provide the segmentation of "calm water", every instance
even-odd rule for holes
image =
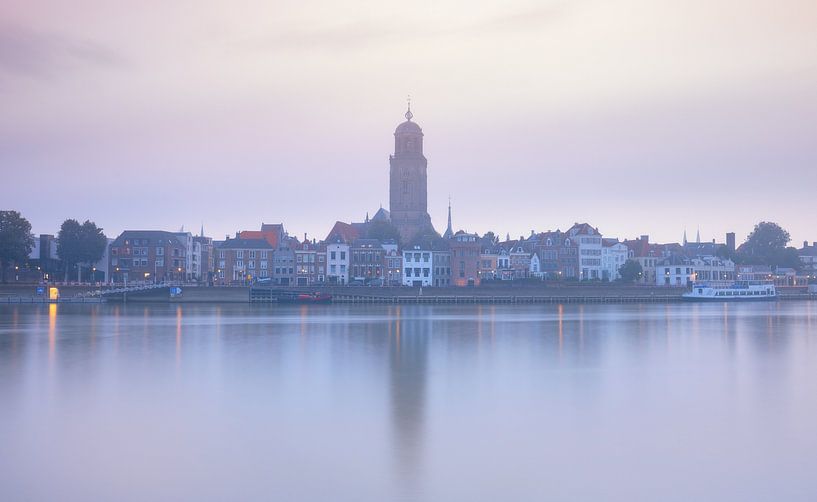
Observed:
[[[783,302],[730,305],[321,307],[80,305],[0,306],[0,498],[4,500],[329,500],[338,501],[433,500],[572,500],[722,500],[817,501],[817,303]]]

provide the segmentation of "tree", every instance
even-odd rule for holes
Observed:
[[[619,269],[619,273],[622,281],[627,283],[631,283],[637,280],[642,274],[643,270],[641,265],[638,261],[634,260],[627,260]]]
[[[499,239],[495,234],[493,231],[487,231],[482,238],[485,243],[492,246],[498,244],[499,240]]]
[[[20,263],[26,260],[31,251],[33,244],[33,238],[31,234],[31,225],[18,211],[0,211],[0,270],[2,270],[2,282],[6,283],[6,269],[13,263]]]
[[[67,282],[68,270],[73,267],[77,266],[77,278],[81,283],[81,264],[89,267],[101,259],[107,245],[107,239],[101,228],[97,227],[95,223],[87,220],[82,224],[72,218],[63,222],[58,237],[57,253],[65,266],[65,278]]]
[[[791,240],[789,233],[777,224],[772,222],[759,222],[738,250],[741,261],[752,264],[759,264],[782,267],[800,268],[799,259],[795,260],[797,250],[785,247]]]

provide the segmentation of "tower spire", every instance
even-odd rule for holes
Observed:
[[[451,210],[451,198],[449,194],[448,213],[447,224],[447,228],[445,233],[443,237],[445,238],[449,238],[453,237],[452,219]]]
[[[413,118],[413,114],[411,111],[411,98],[410,93],[407,97],[407,111],[404,116],[409,122]]]
[[[684,229],[683,238],[683,244],[686,245],[687,243],[687,234],[686,229]]]
[[[696,243],[700,244],[698,243],[702,242],[700,240],[700,229],[698,228],[696,236]]]

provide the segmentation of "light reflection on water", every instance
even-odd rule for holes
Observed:
[[[739,305],[392,306],[100,305],[0,306],[0,499],[15,500],[817,500],[817,346],[812,303],[782,302]]]

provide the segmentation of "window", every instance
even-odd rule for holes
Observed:
[[[332,260],[336,260],[336,253],[335,251],[331,251],[330,254],[330,259]]]
[[[163,256],[165,251],[163,247],[156,247],[156,255],[159,256]]]
[[[249,253],[249,258],[251,259],[255,259],[256,255],[256,252],[254,250],[250,250]]]
[[[346,252],[344,251],[340,251],[340,258],[341,260],[345,260],[346,258]]]
[[[162,257],[157,257],[155,261],[155,266],[158,267],[163,267],[164,265],[164,258]]]
[[[243,251],[244,250],[236,250],[235,253],[235,257],[238,259],[242,259],[244,254]]]

